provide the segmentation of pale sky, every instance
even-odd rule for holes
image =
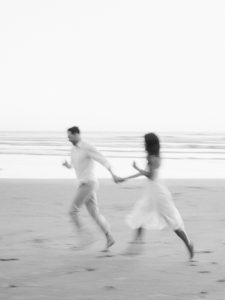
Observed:
[[[213,0],[101,0],[54,0],[1,0],[0,5],[0,99],[1,103],[0,114],[0,130],[63,130],[73,125],[78,125],[82,130],[181,131],[225,131],[225,58],[225,1]]]

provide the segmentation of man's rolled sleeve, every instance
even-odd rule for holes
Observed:
[[[95,147],[91,146],[89,146],[88,149],[88,153],[92,159],[96,161],[102,165],[107,169],[109,170],[111,169],[111,165],[108,161]]]

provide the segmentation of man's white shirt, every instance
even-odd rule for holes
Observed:
[[[96,161],[105,167],[106,168],[110,170],[111,166],[105,157],[93,146],[86,142],[82,141],[80,141],[77,145],[72,147],[71,154],[71,165],[75,170],[78,182],[98,181],[96,176],[95,171],[94,161]]]

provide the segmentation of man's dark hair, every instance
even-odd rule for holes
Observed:
[[[70,128],[66,131],[69,131],[73,134],[80,134],[80,130],[79,127],[75,126],[74,126]]]

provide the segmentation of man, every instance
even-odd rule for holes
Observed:
[[[83,226],[80,220],[79,213],[80,207],[85,204],[87,209],[91,216],[95,221],[101,230],[105,234],[106,240],[106,244],[105,251],[107,251],[115,242],[112,236],[108,222],[106,220],[100,213],[97,202],[96,193],[98,182],[94,170],[94,161],[96,161],[105,167],[109,172],[116,183],[121,179],[113,173],[111,166],[104,156],[100,153],[91,145],[85,142],[81,138],[80,129],[75,126],[68,129],[67,132],[69,141],[72,143],[71,159],[71,163],[67,163],[66,159],[62,165],[69,169],[74,168],[76,173],[78,183],[78,187],[70,212],[71,217],[73,222],[79,233],[81,238],[82,238],[84,230]]]

